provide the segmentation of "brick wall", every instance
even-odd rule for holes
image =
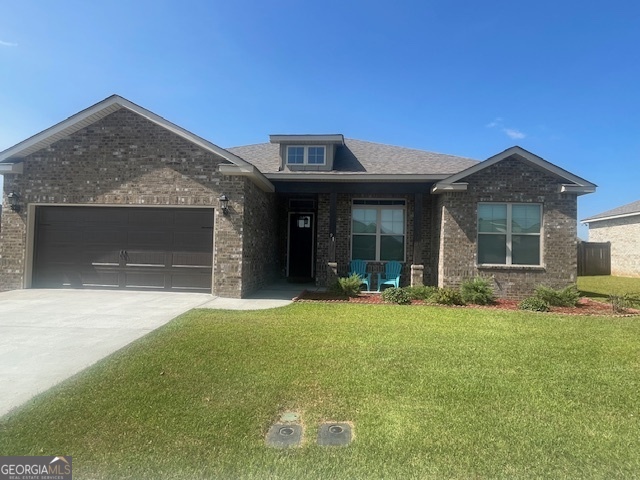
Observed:
[[[243,239],[242,296],[265,286],[278,277],[280,264],[278,254],[278,226],[275,193],[266,193],[262,191],[252,182],[245,182]]]
[[[411,265],[413,261],[413,231],[414,195],[364,194],[337,194],[336,245],[336,259],[339,276],[347,276],[351,249],[351,212],[353,199],[404,199],[406,203],[406,221],[405,244],[406,260],[403,265],[401,277],[401,285],[406,286],[410,281]],[[317,247],[316,266],[316,283],[321,286],[326,286],[328,273],[327,266],[329,259],[329,214],[330,198],[329,194],[318,194],[318,225],[316,243]],[[384,272],[384,264],[380,262],[369,262],[367,271],[372,272],[372,288],[377,288],[377,272]],[[431,253],[430,236],[427,229],[423,234],[423,251],[427,254]],[[425,200],[427,204],[431,201]]]
[[[577,198],[575,194],[564,194],[558,193],[561,180],[525,162],[513,158],[509,158],[464,179],[469,184],[467,192],[455,192],[440,194],[437,203],[437,220],[442,227],[438,241],[438,285],[443,286],[458,286],[464,279],[478,275],[493,278],[497,296],[508,298],[521,298],[531,294],[536,285],[543,284],[555,288],[559,288],[575,283],[577,274]],[[543,248],[542,259],[543,267],[480,267],[476,266],[477,202],[498,202],[543,203]]]
[[[253,199],[261,196],[248,186],[249,180],[244,177],[224,177],[219,174],[217,166],[226,161],[129,110],[123,108],[87,127],[25,158],[23,175],[5,175],[5,191],[18,191],[22,197],[23,205],[36,203],[49,204],[94,204],[152,206],[209,206],[217,211],[219,195],[224,192],[229,196],[232,214],[226,217],[217,213],[214,230],[216,262],[214,270],[214,293],[236,297],[248,291],[242,287],[243,236],[245,207],[241,204],[246,197],[250,197],[250,211],[264,212],[267,204]],[[26,242],[26,226],[30,220],[25,206],[19,215],[6,209],[2,218],[0,241],[0,288],[9,289],[22,288],[25,282]],[[261,283],[263,275],[251,266],[253,276],[258,279],[254,285]]]
[[[611,242],[611,271],[612,275],[635,277],[640,277],[640,216],[628,217],[594,222],[589,224],[589,242]]]

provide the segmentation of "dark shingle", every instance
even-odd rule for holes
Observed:
[[[467,158],[358,140],[350,139],[345,139],[345,145],[337,148],[334,169],[330,174],[390,174],[449,175],[463,170],[479,162],[478,161]],[[266,143],[229,148],[227,150],[254,165],[264,174],[277,174],[280,163],[278,144]]]
[[[593,216],[586,219],[581,222],[587,222],[595,220],[618,216],[627,215],[640,214],[640,200],[634,202],[615,208]]]

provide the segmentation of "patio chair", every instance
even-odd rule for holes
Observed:
[[[399,288],[400,278],[400,274],[402,267],[401,263],[396,261],[390,261],[385,264],[385,273],[378,273],[378,287],[377,291],[380,292],[383,285],[387,285]]]
[[[370,291],[371,277],[371,273],[367,273],[367,262],[363,260],[351,260],[349,267],[349,276],[356,274],[361,278],[362,282],[366,287],[366,291]]]

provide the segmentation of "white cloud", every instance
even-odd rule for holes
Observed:
[[[493,128],[502,125],[503,120],[501,117],[497,117],[496,119],[484,126],[487,128]]]
[[[503,128],[502,131],[508,136],[512,139],[522,139],[526,137],[526,134],[516,129],[508,128]]]
[[[0,40],[0,46],[11,47],[17,47],[18,45],[17,43],[4,41]]]

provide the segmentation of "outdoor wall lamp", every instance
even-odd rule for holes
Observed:
[[[12,211],[17,213],[21,211],[21,206],[19,203],[20,199],[20,195],[15,192],[10,192],[7,196]]]
[[[224,215],[228,215],[229,213],[228,203],[229,201],[228,197],[224,194],[220,195],[219,200],[220,207]]]

